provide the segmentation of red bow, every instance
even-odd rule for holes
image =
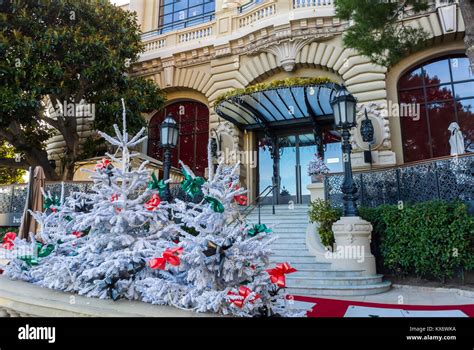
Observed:
[[[238,195],[234,196],[234,200],[238,203],[236,204],[243,206],[247,204],[248,198],[247,196],[243,195]]]
[[[145,203],[145,208],[150,211],[152,211],[154,210],[160,205],[161,201],[161,200],[158,194],[153,194],[151,198],[148,202]]]
[[[106,169],[111,163],[109,159],[103,158],[100,163],[96,164],[95,168],[98,170]]]
[[[247,196],[243,195],[236,195],[235,197],[234,195],[234,200],[235,200],[237,204],[242,206],[247,204],[248,198]],[[234,189],[235,190],[241,189],[240,188],[237,184]],[[229,186],[230,188],[232,184],[229,184]]]
[[[231,291],[229,291],[227,295],[237,297],[235,298],[231,298],[231,303],[238,307],[238,308],[242,308],[246,300],[252,292],[249,288],[244,286],[240,286],[238,290],[238,294]],[[260,296],[257,292],[253,298],[248,301],[253,304],[256,300],[260,298]]]
[[[78,231],[73,231],[72,234],[73,235],[77,238],[80,238],[82,236],[82,232]]]
[[[16,237],[16,233],[12,232],[8,232],[4,235],[3,242],[3,248],[7,249],[5,250],[10,250],[12,249],[14,245],[13,241],[14,241]]]
[[[270,279],[272,283],[275,283],[278,287],[285,288],[286,286],[286,279],[285,275],[291,273],[298,271],[292,267],[287,263],[278,263],[274,269],[270,269],[266,270],[270,275]]]
[[[117,201],[119,198],[118,194],[115,194],[111,196],[111,202]]]
[[[165,270],[166,266],[166,262],[174,266],[178,266],[180,263],[180,257],[183,251],[183,247],[179,247],[177,248],[168,249],[164,252],[163,253],[161,258],[154,258],[149,261],[149,265],[152,269],[156,269]]]

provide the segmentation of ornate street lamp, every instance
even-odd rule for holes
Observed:
[[[160,126],[160,147],[163,148],[163,179],[165,182],[170,179],[171,161],[171,152],[177,145],[179,132],[179,128],[176,121],[171,114],[169,114],[165,119]],[[169,185],[170,184],[166,183],[163,200],[168,201],[170,200],[170,190]]]
[[[356,197],[357,189],[353,178],[351,162],[351,153],[352,147],[350,143],[350,129],[356,126],[356,107],[357,101],[354,96],[347,91],[345,87],[343,87],[337,91],[331,103],[333,108],[336,128],[342,129],[342,145],[344,169],[344,181],[342,186],[344,211],[344,217],[358,216],[358,213],[356,204],[357,196]]]

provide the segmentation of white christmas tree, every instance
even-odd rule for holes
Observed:
[[[42,225],[41,242],[26,242],[10,235],[8,244],[4,242],[0,255],[10,260],[9,264],[3,267],[7,276],[28,281],[45,287],[74,292],[91,297],[139,300],[162,305],[166,304],[200,312],[212,312],[245,316],[297,315],[286,309],[286,297],[281,291],[285,286],[285,275],[295,271],[286,262],[267,270],[270,251],[269,246],[273,239],[271,231],[264,225],[248,225],[239,213],[238,206],[246,201],[245,190],[239,187],[238,164],[232,167],[219,165],[214,173],[211,164],[209,180],[196,176],[186,165],[181,163],[185,178],[180,187],[188,196],[203,198],[199,203],[187,202],[176,199],[169,202],[161,201],[160,194],[166,184],[148,171],[144,161],[135,171],[131,167],[131,160],[138,155],[128,150],[146,140],[143,129],[134,137],[129,139],[126,127],[125,105],[122,132],[114,124],[115,138],[100,132],[103,138],[117,148],[120,158],[110,154],[97,165],[90,178],[95,182],[91,193],[75,193],[69,197],[56,199],[46,194],[48,211],[33,215]]]

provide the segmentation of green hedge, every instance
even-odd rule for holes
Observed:
[[[433,277],[443,280],[447,277],[452,277],[458,272],[474,268],[474,254],[472,244],[472,240],[474,236],[474,220],[468,213],[466,204],[460,202],[450,203],[438,201],[431,201],[412,205],[407,205],[402,208],[392,205],[386,205],[375,208],[360,208],[360,216],[372,223],[374,227],[373,235],[373,246],[374,254],[378,260],[378,268],[383,267],[398,275],[415,275],[421,277]]]
[[[461,202],[450,203],[438,201],[430,201],[401,207],[394,205],[385,205],[375,208],[360,208],[359,213],[362,218],[372,223],[374,229],[372,235],[372,253],[376,256],[378,272],[442,279],[454,276],[459,272],[474,269],[474,220],[469,214],[466,204]],[[310,204],[310,221],[320,223],[319,232],[322,242],[325,246],[331,245],[334,239],[331,225],[341,217],[341,211],[330,206],[329,202],[318,200]]]
[[[319,223],[318,232],[320,236],[322,244],[326,247],[332,248],[334,241],[334,235],[332,231],[332,227],[333,223],[337,221],[341,216],[342,210],[333,208],[327,200],[317,199],[311,203],[309,209],[309,219],[311,223]]]

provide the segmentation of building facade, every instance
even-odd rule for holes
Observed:
[[[457,4],[447,5],[439,1],[433,2],[429,11],[418,15],[406,13],[406,24],[423,27],[430,37],[426,48],[407,57],[391,68],[374,64],[367,58],[343,46],[342,35],[349,24],[335,17],[334,0],[271,0],[249,1],[199,0],[132,0],[125,8],[136,13],[143,32],[142,38],[145,49],[133,73],[151,79],[168,94],[165,109],[146,116],[149,123],[149,143],[142,152],[150,157],[160,159],[158,125],[170,112],[180,124],[180,141],[172,159],[181,159],[201,175],[205,175],[207,166],[207,139],[213,136],[218,142],[218,156],[242,162],[240,172],[243,185],[249,189],[250,198],[254,198],[272,182],[271,156],[264,132],[241,129],[215,112],[214,103],[219,96],[230,90],[283,79],[325,77],[338,84],[344,84],[357,99],[359,107],[358,119],[365,118],[365,108],[375,128],[375,139],[372,145],[363,142],[359,128],[353,131],[353,168],[360,169],[385,167],[450,155],[450,123],[457,122],[464,136],[469,152],[469,140],[474,140],[474,78],[465,55],[463,20]],[[296,202],[306,202],[310,199],[307,186],[311,181],[306,172],[307,165],[318,149],[311,127],[294,124],[277,130],[279,152],[280,202],[290,199]],[[325,162],[333,173],[342,170],[340,138],[329,123],[322,130]],[[372,152],[372,164],[367,164],[363,150]]]

